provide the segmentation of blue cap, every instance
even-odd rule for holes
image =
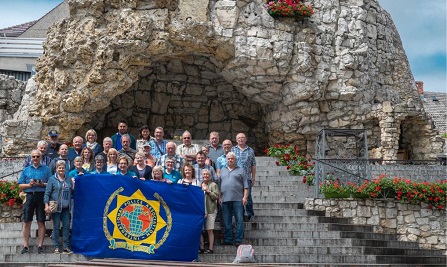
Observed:
[[[58,135],[58,134],[57,130],[51,129],[53,130],[50,130],[48,135],[51,137],[57,137]]]

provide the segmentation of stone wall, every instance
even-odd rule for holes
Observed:
[[[188,61],[172,60],[158,64],[141,72],[139,80],[135,83],[124,93],[115,97],[106,109],[96,112],[90,122],[86,123],[76,132],[82,136],[90,128],[96,129],[102,137],[109,136],[117,131],[116,126],[121,118],[128,118],[130,125],[134,125],[133,132],[137,135],[138,126],[145,124],[151,125],[152,129],[160,125],[164,127],[166,138],[173,138],[176,129],[190,130],[194,140],[207,139],[210,132],[215,131],[219,132],[221,141],[225,139],[235,140],[237,132],[243,132],[247,135],[249,144],[259,152],[263,151],[268,144],[268,139],[264,132],[265,126],[262,119],[263,111],[259,104],[250,100],[217,74],[216,67],[210,59],[198,56],[191,56]]]
[[[4,223],[21,222],[22,207],[20,206],[15,205],[12,207],[10,206],[0,205],[0,223]]]
[[[196,134],[200,139],[205,131],[224,129],[222,135],[234,137],[236,131],[248,131],[252,137],[251,142],[286,143],[296,144],[302,152],[313,154],[315,139],[320,130],[326,128],[366,129],[373,136],[368,139],[377,156],[386,159],[396,159],[399,148],[406,147],[412,159],[434,159],[442,150],[443,142],[424,112],[399,35],[389,14],[374,0],[311,1],[315,8],[315,15],[308,20],[297,22],[290,18],[272,18],[266,11],[263,0],[215,0],[115,1],[69,0],[70,17],[49,29],[44,54],[36,64],[37,93],[26,109],[18,111],[14,122],[5,121],[5,132],[13,131],[9,127],[23,126],[19,135],[40,130],[40,136],[44,136],[49,128],[58,128],[65,140],[87,128],[92,127],[107,134],[112,131],[112,124],[121,116],[133,121],[131,127],[137,129],[143,121],[153,128],[159,124],[169,129],[193,127]],[[224,113],[216,118],[202,114],[213,114],[216,108]],[[3,148],[6,154],[13,154],[14,144]]]
[[[446,250],[446,234],[447,226],[445,210],[431,209],[425,203],[417,204],[411,204],[399,203],[392,200],[379,200],[333,199],[314,199],[310,198],[305,200],[305,210],[313,210],[326,211],[326,217],[335,217],[352,218],[352,223],[359,225],[369,225],[373,226],[376,233],[389,233],[398,235],[398,240],[405,241],[415,241],[419,243],[421,248]]]
[[[25,89],[26,83],[15,79],[13,76],[8,76],[0,73],[0,121],[9,120],[13,118],[13,114],[18,111],[19,108],[22,101],[23,94],[25,93]]]

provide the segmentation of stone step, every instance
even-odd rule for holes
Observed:
[[[300,177],[298,176],[292,176],[288,170],[282,168],[277,170],[268,169],[264,170],[258,170],[256,167],[256,174],[255,178],[258,178],[262,180],[265,178],[270,177],[270,179],[274,178],[283,177],[287,179],[288,177],[292,178],[293,177]]]
[[[268,223],[272,224],[277,223],[301,224],[316,223],[318,223],[318,217],[314,216],[303,216],[299,215],[295,216],[290,215],[292,216],[263,216],[255,217],[255,221],[251,223],[247,223],[246,225],[254,225],[264,229],[265,225],[261,223]]]
[[[412,256],[404,255],[406,256],[385,255],[378,255],[377,258],[377,263],[398,264],[404,263],[409,264],[422,264],[426,265],[439,264],[443,264],[445,267],[447,262],[445,256],[434,257],[432,256]]]
[[[299,215],[302,216],[308,216],[307,210],[288,208],[283,208],[285,209],[277,208],[258,208],[254,207],[254,211],[256,218],[260,217],[261,216],[288,216],[286,215],[295,216]],[[256,202],[254,206],[258,206],[256,204]]]
[[[302,183],[302,178],[295,176],[292,176],[296,179],[282,179],[278,180],[268,179],[262,179],[256,180],[254,184],[256,186],[254,187],[265,186],[272,186],[270,185],[277,186],[282,186],[280,185],[287,186],[297,186],[298,189],[306,191],[314,191],[314,187],[313,186],[309,186],[306,184]]]
[[[307,192],[309,193],[301,193],[296,195],[290,196],[256,196],[252,197],[254,203],[260,203],[258,202],[265,203],[283,203],[304,202],[305,198],[309,198],[313,196],[311,192]]]
[[[22,235],[22,231],[20,230],[2,230],[0,233],[0,239],[3,238],[12,238],[21,237]],[[30,236],[32,237],[36,237],[36,231],[30,231]]]
[[[293,188],[289,188],[289,190],[264,190],[263,188],[257,187],[259,188],[255,187],[252,190],[252,197],[272,196],[287,196],[287,197],[291,196],[295,196],[299,197],[303,194],[297,190]],[[312,195],[308,193],[311,193],[313,194],[313,192],[309,192],[305,194],[308,195]]]
[[[293,202],[295,203],[254,203],[254,208],[255,210],[260,209],[290,209],[303,210],[304,205],[303,203],[299,203]],[[326,212],[322,212],[322,215],[326,214],[324,213]]]
[[[360,225],[344,224],[336,223],[332,223],[330,224],[329,225],[328,230],[339,231],[345,231],[364,232],[374,232],[373,230],[373,226],[365,225]],[[329,218],[321,217],[320,221],[321,220],[325,220],[329,221],[333,218]]]
[[[419,249],[419,243],[415,242],[405,241],[387,240],[369,239],[351,239],[354,246],[376,247],[385,247],[394,248],[415,249]]]
[[[276,163],[275,166],[263,166],[257,165],[256,168],[256,173],[267,171],[271,171],[276,172],[282,171],[281,172],[285,171],[288,173],[285,173],[286,175],[289,174],[289,171],[288,171],[286,166],[276,166]]]
[[[418,249],[405,249],[399,248],[379,247],[366,247],[364,248],[364,252],[365,254],[376,255],[397,255],[418,256],[427,256],[442,257],[444,256],[441,250]]]
[[[255,230],[254,232],[259,232],[260,235],[264,234],[270,236],[269,232],[276,231],[328,231],[329,226],[327,224],[313,223],[296,224],[292,223],[282,223],[262,222],[257,223],[244,223],[244,229],[248,231]]]
[[[389,240],[397,240],[397,235],[393,234],[372,233],[370,232],[353,232],[348,231],[344,232],[340,232],[341,239],[342,238],[346,238],[363,239],[370,239]]]
[[[259,230],[255,231],[247,229],[244,234],[244,240],[250,241],[250,244],[257,241],[253,239],[268,238],[273,240],[276,239],[289,239],[289,238],[293,239],[308,238],[308,239],[312,238],[316,239],[321,238],[332,239],[336,239],[336,238],[340,239],[340,233],[331,231],[313,231],[301,230],[279,229],[272,229],[259,231]]]
[[[332,265],[334,263],[340,264],[341,263],[375,263],[375,256],[371,255],[329,255],[321,254],[323,255],[311,254],[278,254],[274,253],[268,254],[260,254],[255,252],[255,258],[257,262],[264,263],[275,263],[275,265],[278,263],[295,263],[294,267],[296,263],[327,263]],[[236,253],[232,254],[203,254],[199,255],[199,262],[216,263],[230,263],[234,260]]]
[[[295,192],[298,190],[303,189],[306,191],[313,189],[315,188],[313,187],[311,188],[305,185],[302,185],[298,183],[295,184],[297,185],[259,185],[258,187],[254,187],[254,190],[252,191],[263,192],[291,192],[291,191]]]
[[[343,254],[348,255],[358,255],[363,253],[364,247],[305,247],[293,245],[288,246],[286,245],[267,245],[257,246],[252,244],[256,254],[269,254],[273,253],[280,254],[314,254],[339,255]],[[214,246],[214,253],[227,254],[236,253],[237,248],[233,246]]]
[[[78,254],[63,254],[45,253],[41,254],[33,253],[29,253],[27,254],[9,254],[5,255],[5,262],[20,262],[24,263],[26,262],[30,263],[45,262],[57,263],[82,261],[88,260],[88,258],[82,255]]]

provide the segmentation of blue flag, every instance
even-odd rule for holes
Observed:
[[[90,257],[105,258],[124,258],[158,260],[191,261],[198,258],[198,250],[205,212],[204,203],[204,194],[200,187],[180,184],[171,184],[155,181],[144,181],[126,176],[88,174],[76,177],[75,186],[73,221],[71,242],[73,251]]]

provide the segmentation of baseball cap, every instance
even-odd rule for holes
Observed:
[[[143,140],[142,146],[145,147],[149,146],[150,148],[150,146],[149,142],[145,140],[144,142]]]
[[[50,130],[48,135],[51,137],[57,137],[58,135],[58,134],[57,130],[51,129],[53,130]]]

